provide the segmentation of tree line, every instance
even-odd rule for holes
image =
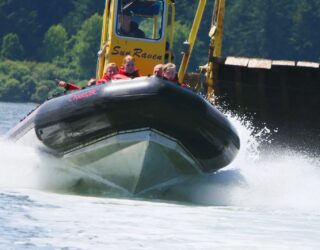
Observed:
[[[85,80],[95,75],[96,55],[99,48],[104,0],[57,0],[53,1],[33,0],[8,0],[0,2],[0,101],[28,101],[41,102],[56,89],[53,79],[58,78],[79,82],[84,84]],[[226,10],[224,30],[223,55],[228,55],[277,59],[320,61],[320,33],[318,29],[320,25],[320,1],[316,0],[240,0],[234,1],[226,0]],[[181,44],[187,39],[198,2],[189,0],[176,0],[176,18],[174,48],[176,63],[181,59]],[[205,64],[207,60],[209,38],[208,33],[210,27],[214,1],[208,1],[195,48],[189,66],[190,70],[195,71],[199,65]]]

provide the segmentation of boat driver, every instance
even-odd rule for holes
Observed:
[[[132,20],[131,13],[128,11],[124,11],[121,13],[119,13],[118,30],[118,34],[124,36],[140,38],[145,38],[145,33],[140,29],[139,28],[137,23],[133,21]]]

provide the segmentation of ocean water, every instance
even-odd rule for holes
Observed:
[[[165,197],[155,198],[147,197],[137,198],[114,192],[96,176],[88,177],[86,186],[77,190],[73,188],[79,177],[84,178],[83,173],[61,165],[53,159],[40,154],[36,149],[8,142],[1,137],[34,107],[34,104],[0,103],[0,245],[0,249],[264,249],[320,249],[320,161],[319,156],[277,145],[273,148],[268,128],[256,129],[244,118],[228,115],[240,134],[242,148],[238,156],[232,164],[215,174],[202,179],[196,178],[168,192]],[[262,148],[264,144],[268,144],[267,150]]]

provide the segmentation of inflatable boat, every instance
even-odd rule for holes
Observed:
[[[7,138],[24,143],[33,143],[42,150],[84,171],[98,175],[122,189],[134,194],[139,194],[171,186],[190,176],[201,175],[212,173],[228,165],[235,157],[240,147],[240,142],[236,131],[226,117],[211,104],[203,98],[189,89],[156,77],[142,77],[130,80],[119,80],[86,88],[78,91],[73,91],[46,101],[8,132]]]

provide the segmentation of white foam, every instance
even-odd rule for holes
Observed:
[[[73,172],[73,169],[62,166],[60,162],[49,156],[41,153],[35,148],[12,142],[0,140],[1,161],[0,170],[0,187],[19,187],[24,188],[47,189],[61,190],[65,188],[75,181],[79,176]]]
[[[265,158],[257,162],[245,165],[244,163],[240,166],[242,174],[246,182],[246,185],[240,186],[234,190],[233,199],[233,204],[245,206],[258,206],[260,207],[304,209],[308,210],[320,208],[320,198],[317,192],[320,188],[320,173],[319,162],[305,155],[302,155],[297,152],[282,149],[278,149],[278,151],[268,152]]]
[[[35,177],[34,173],[36,169],[40,162],[39,156],[34,149],[22,146],[14,143],[0,140],[0,145],[1,158],[0,173],[0,186],[29,187],[34,186],[35,181]]]
[[[285,148],[277,147],[273,147],[270,139],[271,131],[266,127],[257,130],[252,124],[245,119],[228,114],[229,118],[232,122],[239,134],[241,143],[241,148],[237,157],[231,164],[211,177],[195,181],[193,186],[188,186],[188,193],[191,189],[191,200],[197,202],[206,204],[225,205],[252,207],[258,207],[283,209],[316,210],[320,208],[320,197],[317,193],[320,188],[320,159],[309,155],[305,152],[298,152]],[[268,150],[261,150],[261,146],[266,143],[269,143]]]

